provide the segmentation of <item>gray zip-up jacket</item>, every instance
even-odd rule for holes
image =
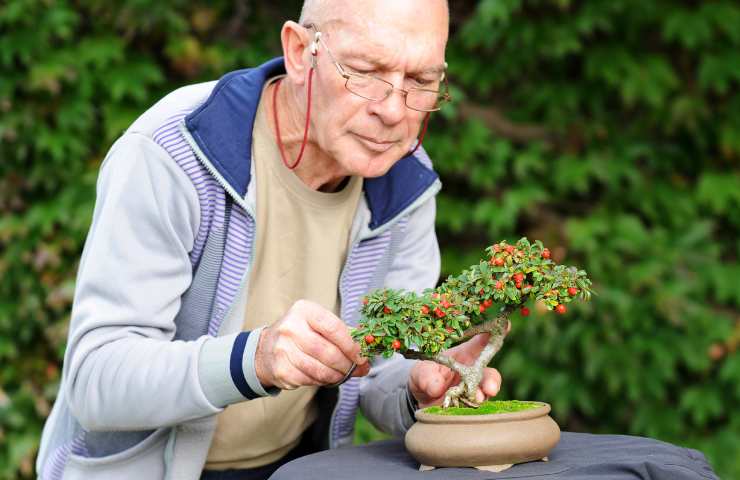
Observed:
[[[259,67],[233,72],[216,82],[188,86],[171,93],[142,115],[112,147],[101,167],[93,219],[80,263],[60,391],[43,433],[36,469],[42,479],[197,479],[201,473],[216,424],[215,416],[229,404],[280,393],[263,389],[256,376],[253,359],[261,330],[241,331],[256,227],[254,175],[251,159],[251,130],[265,79],[284,72],[283,59],[275,59]],[[373,288],[388,287],[421,291],[434,286],[439,276],[440,256],[434,229],[435,197],[441,185],[422,149],[402,159],[384,176],[367,180],[351,231],[351,247],[339,281],[341,316],[348,325],[357,324],[360,298]],[[380,429],[401,436],[414,422],[408,407],[408,375],[413,362],[398,356],[374,362],[369,376],[351,379],[337,389],[321,389],[318,398],[320,412],[313,435],[330,449],[350,445],[357,407]]]

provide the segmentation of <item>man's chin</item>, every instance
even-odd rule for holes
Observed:
[[[352,163],[357,167],[355,174],[367,178],[376,178],[385,175],[399,160],[405,156],[407,152],[401,153],[397,147],[384,153],[375,155],[369,154],[364,155],[363,158],[354,158]]]

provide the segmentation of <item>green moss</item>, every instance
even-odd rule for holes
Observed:
[[[434,406],[422,410],[427,413],[442,415],[478,415],[515,412],[540,407],[542,403],[514,400],[498,400],[494,401],[488,400],[483,403],[479,408],[461,407],[452,407],[445,409],[439,406]]]

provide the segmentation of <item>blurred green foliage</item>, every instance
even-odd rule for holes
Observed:
[[[446,185],[439,199],[438,228],[447,274],[468,266],[490,242],[524,236],[545,240],[557,261],[577,264],[589,272],[600,295],[562,318],[542,313],[514,321],[514,329],[494,364],[506,378],[500,397],[549,401],[561,426],[568,430],[646,435],[703,450],[724,478],[740,478],[740,360],[740,88],[740,6],[736,1],[540,0],[454,0],[452,7],[452,32],[448,53],[455,103],[435,117],[426,144]],[[254,65],[280,53],[278,29],[284,19],[297,17],[301,1],[200,1],[5,0],[0,9],[0,261],[0,478],[30,478],[42,423],[57,390],[77,264],[92,212],[97,168],[108,147],[133,119],[168,91],[185,84],[217,78],[228,70]],[[366,421],[359,420],[358,441],[378,438]]]

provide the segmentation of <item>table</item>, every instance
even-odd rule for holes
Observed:
[[[325,451],[299,458],[284,465],[271,476],[269,480],[324,480],[329,479],[372,480],[505,479],[580,480],[628,480],[641,479],[670,480],[719,479],[701,452],[648,438],[622,435],[601,435],[581,433],[562,432],[560,441],[549,456],[550,462],[533,462],[516,465],[506,471],[495,473],[468,468],[443,468],[425,472],[418,471],[419,465],[406,450],[402,440],[398,439],[375,442],[365,445]]]

